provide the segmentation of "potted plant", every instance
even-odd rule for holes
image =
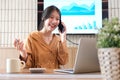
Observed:
[[[99,31],[97,35],[97,40],[98,54],[100,65],[102,74],[104,75],[105,79],[106,80],[119,80],[120,78],[120,26],[119,19],[117,18],[112,18],[111,20],[107,19],[104,19],[103,22],[103,26]]]

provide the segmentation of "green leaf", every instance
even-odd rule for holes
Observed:
[[[99,31],[97,35],[97,45],[99,48],[103,48],[116,47],[120,47],[120,25],[119,20],[116,16],[115,18],[113,18],[110,20],[106,18],[103,20],[103,26],[100,30],[99,28]]]

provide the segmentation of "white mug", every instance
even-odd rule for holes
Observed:
[[[6,60],[6,71],[7,73],[11,73],[20,72],[22,68],[23,69],[25,66],[25,62],[20,60],[21,59],[12,58],[10,58]]]

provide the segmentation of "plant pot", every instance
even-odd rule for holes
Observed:
[[[104,76],[105,80],[120,80],[120,48],[101,48],[99,49],[98,50],[98,55],[101,71],[102,75]]]

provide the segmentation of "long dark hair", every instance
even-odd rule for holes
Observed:
[[[50,17],[51,13],[55,10],[57,11],[60,17],[60,21],[61,19],[61,12],[60,11],[56,6],[52,5],[50,6],[48,6],[43,12],[41,17],[41,21],[39,26],[39,30],[41,30],[42,29],[44,25],[44,21]]]

